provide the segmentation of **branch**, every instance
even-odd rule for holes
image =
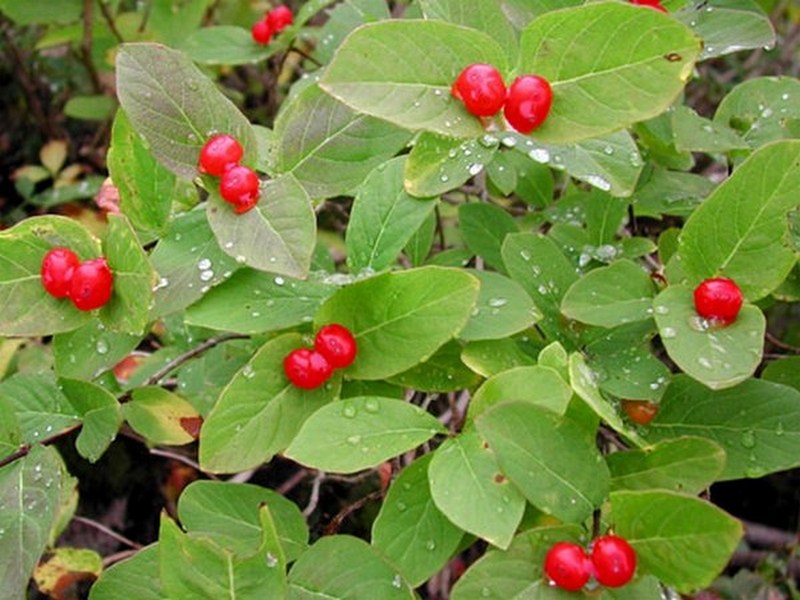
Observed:
[[[91,79],[94,90],[98,93],[102,92],[102,86],[95,66],[92,59],[92,36],[93,6],[93,0],[84,0],[83,23],[83,35],[81,47],[81,54],[82,60]]]
[[[194,348],[177,357],[169,362],[146,380],[145,385],[156,385],[172,371],[202,353],[224,342],[237,339],[247,339],[249,336],[242,334],[224,334],[207,340]]]
[[[369,502],[379,499],[383,496],[383,492],[380,490],[376,490],[347,506],[338,513],[330,522],[326,527],[324,531],[324,535],[332,535],[336,533],[344,519],[357,510],[361,508]]]
[[[103,16],[110,30],[119,43],[124,43],[125,41],[116,26],[115,21],[109,10],[107,3],[103,0],[99,0],[100,9]]]
[[[26,444],[21,445],[18,449],[0,460],[0,469],[28,455],[35,444]],[[82,427],[82,423],[78,423],[45,439],[40,442],[41,445],[51,445],[59,439]]]
[[[116,532],[96,521],[85,517],[75,515],[73,518],[74,521],[81,523],[103,533],[119,542],[137,550],[142,548],[143,546]]]

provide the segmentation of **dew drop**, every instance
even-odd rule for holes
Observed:
[[[445,183],[449,181],[449,176],[445,174],[442,174],[440,177],[440,181],[443,183]]]
[[[600,189],[604,191],[609,191],[611,188],[611,183],[607,180],[601,176],[597,175],[586,175],[586,181],[591,185]]]
[[[350,418],[354,418],[357,414],[357,409],[351,402],[346,402],[342,410],[343,417]]]
[[[397,574],[393,577],[392,582],[392,586],[397,589],[400,589],[402,586],[402,580],[401,575]]]
[[[96,352],[101,355],[107,354],[109,350],[108,344],[104,340],[100,339],[96,343]]]
[[[532,149],[529,153],[528,151],[528,156],[535,161],[542,164],[547,163],[550,159],[550,155],[549,151],[543,148]]]
[[[347,443],[354,446],[357,445],[361,442],[362,438],[360,435],[351,435],[346,438]]]
[[[211,260],[207,258],[204,258],[199,261],[197,265],[198,269],[202,271],[210,268],[212,264]]]
[[[205,270],[200,273],[200,279],[205,282],[210,280],[214,277],[214,272],[210,270]]]
[[[377,413],[380,407],[378,401],[371,398],[366,400],[365,405],[365,410],[370,413]]]
[[[436,542],[433,540],[428,540],[425,545],[425,547],[428,551],[432,551],[436,549]]]
[[[235,258],[236,262],[240,264],[244,264],[246,261],[246,257],[242,255],[237,255]]]
[[[740,441],[741,445],[745,448],[750,449],[754,448],[756,445],[756,441],[755,432],[752,430],[747,430],[743,432]]]
[[[508,303],[508,299],[498,297],[496,298],[490,298],[488,302],[489,306],[494,308],[498,308],[504,306]]]
[[[270,552],[268,552],[266,556],[266,563],[269,568],[273,568],[277,566],[278,562],[278,558]]]
[[[708,358],[704,357],[699,357],[697,362],[703,367],[707,369],[711,369],[713,367],[712,363]]]
[[[664,315],[669,314],[669,309],[667,306],[663,305],[656,305],[654,309],[656,314]]]
[[[399,500],[396,504],[396,508],[397,508],[399,512],[404,512],[407,510],[407,506],[404,502],[400,501]]]
[[[675,329],[671,327],[665,327],[661,332],[661,337],[664,338],[669,339],[674,338],[678,335]]]
[[[275,285],[281,286],[285,284],[285,280],[284,278],[280,276],[276,276],[273,281],[274,281]]]
[[[470,175],[474,176],[479,174],[483,169],[483,165],[479,163],[473,163],[468,166],[468,171]]]
[[[505,147],[512,148],[516,146],[517,144],[517,139],[511,136],[507,136],[503,138],[502,138],[501,142]]]
[[[608,145],[606,145],[603,149],[604,154],[609,155],[609,156],[614,154],[614,149],[612,146]]]

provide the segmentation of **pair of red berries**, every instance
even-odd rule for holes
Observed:
[[[703,280],[694,290],[694,303],[696,312],[702,317],[723,325],[729,325],[735,321],[743,303],[743,295],[738,285],[731,279],[721,277]]]
[[[87,311],[99,308],[106,304],[111,298],[113,286],[113,275],[104,257],[89,260],[81,262],[77,255],[66,247],[56,247],[46,253],[42,261],[40,275],[42,285],[49,294],[57,298],[69,298],[78,310]]]
[[[251,34],[254,41],[259,44],[264,45],[268,44],[271,40],[272,36],[277,34],[293,23],[293,16],[292,11],[286,6],[280,5],[266,13],[262,19],[253,24],[251,28]]]
[[[631,4],[645,6],[658,10],[662,12],[668,12],[666,8],[661,5],[661,0],[629,0]]]
[[[284,372],[292,384],[303,389],[312,389],[318,387],[330,378],[334,369],[345,368],[352,364],[355,359],[357,351],[356,342],[351,332],[341,324],[333,323],[322,327],[315,336],[314,349],[299,348],[292,351],[285,357],[283,362]]]
[[[590,554],[587,554],[582,546],[571,542],[558,542],[551,547],[545,558],[544,571],[554,585],[570,591],[580,590],[589,580],[593,576],[598,583],[606,587],[616,588],[625,585],[633,578],[637,561],[636,552],[626,540],[614,535],[605,535],[594,540]]]
[[[220,177],[220,194],[225,201],[233,205],[235,212],[239,214],[249,211],[257,204],[260,196],[260,181],[255,171],[239,163],[243,156],[244,152],[243,148],[235,137],[225,134],[212,136],[202,147],[199,158],[199,170],[210,175]]]
[[[526,135],[542,124],[550,113],[553,97],[551,86],[547,80],[537,75],[524,75],[517,77],[507,91],[500,73],[492,65],[477,63],[465,68],[452,85],[450,94],[463,102],[468,112],[479,117],[491,117],[503,109],[506,121],[516,130]]]

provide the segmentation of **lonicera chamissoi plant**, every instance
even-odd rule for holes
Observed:
[[[317,1],[292,3],[294,18],[265,45],[251,38],[252,14],[209,23],[178,10],[185,36],[170,35],[165,11],[154,9],[153,23],[119,28],[114,46],[117,108],[106,163],[121,202],[100,235],[61,215],[35,215],[0,233],[1,354],[36,343],[44,357],[38,369],[8,368],[0,384],[0,580],[3,598],[24,598],[31,576],[43,590],[55,556],[63,574],[90,573],[92,600],[231,597],[387,599],[630,598],[653,600],[706,589],[724,569],[743,536],[743,526],[705,493],[716,482],[760,477],[800,465],[800,381],[795,359],[763,353],[768,321],[797,307],[800,82],[790,77],[750,79],[737,85],[703,117],[684,102],[700,62],[775,43],[770,21],[753,2],[667,0],[641,5],[622,1],[418,0],[407,3]],[[59,546],[56,541],[77,510],[77,484],[61,456],[77,454],[94,464],[123,436],[188,465],[192,475],[178,485],[151,538],[137,540],[103,563],[97,551]],[[47,292],[40,275],[44,256],[65,247],[84,261],[104,257],[114,288],[104,303],[85,310]],[[268,64],[284,66],[263,95],[278,106],[274,122],[251,121],[220,75]],[[476,116],[452,89],[469,65],[490,65],[513,92]],[[718,278],[733,282],[742,300],[734,315],[699,312],[695,300],[701,282]],[[322,508],[320,497],[334,487],[348,499],[338,515]],[[207,162],[202,149],[219,135],[236,141]],[[573,549],[552,564],[545,560],[553,547]]]

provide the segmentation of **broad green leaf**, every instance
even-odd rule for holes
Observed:
[[[428,468],[433,454],[427,454],[413,462],[402,471],[389,488],[378,515],[372,525],[372,544],[395,566],[399,568],[405,580],[413,586],[419,586],[441,569],[456,551],[463,536],[463,531],[452,524],[437,508],[432,500],[428,478]]]
[[[341,42],[352,30],[365,23],[391,18],[388,4],[383,0],[348,0],[337,4],[326,12],[327,19],[321,27],[315,29],[316,43],[314,49],[314,56],[323,64],[328,64]]]
[[[671,112],[666,111],[655,117],[635,124],[632,129],[639,143],[647,154],[651,162],[662,167],[679,171],[689,171],[695,164],[695,160],[691,152],[676,150]]]
[[[347,370],[348,377],[359,379],[382,379],[402,372],[425,360],[462,329],[472,310],[478,294],[479,283],[473,276],[457,270],[438,267],[424,267],[405,271],[387,273],[354,283],[338,291],[320,308],[315,320],[317,327],[334,321],[349,328],[357,340],[358,352],[356,360]]]
[[[754,373],[762,358],[765,318],[756,306],[747,305],[743,306],[735,322],[726,326],[717,326],[699,316],[695,309],[692,290],[686,285],[671,285],[654,299],[654,311],[660,337],[669,356],[683,371],[712,389],[719,389],[733,386],[745,380]]]
[[[547,219],[554,225],[550,233],[558,227],[568,226],[584,229],[586,248],[581,248],[581,253],[578,259],[578,267],[585,267],[592,259],[606,263],[612,262],[619,257],[619,246],[615,244],[618,231],[625,223],[629,201],[624,199],[614,197],[598,188],[587,192],[579,192],[570,194],[546,210]]]
[[[487,186],[489,193],[497,195],[510,196],[518,186],[519,180],[516,165],[519,164],[528,163],[522,156],[508,152],[497,152],[492,158],[491,162],[486,166]],[[549,175],[549,169],[542,168],[534,170],[538,173],[546,170]],[[520,193],[520,197],[527,202],[527,198]],[[537,204],[538,197],[535,197],[533,204]],[[544,196],[547,191],[543,191],[541,195]],[[496,189],[499,194],[495,194]]]
[[[410,238],[433,211],[437,203],[428,199],[419,199],[411,196],[403,189],[403,174],[406,161],[405,157],[398,157],[374,169],[358,190],[351,211],[346,236],[348,267],[354,272],[369,269],[380,271],[392,265]]]
[[[64,106],[64,114],[69,117],[77,119],[92,121],[104,121],[113,117],[117,105],[114,99],[104,94],[99,94],[95,95],[79,95],[73,96],[68,100]]]
[[[108,331],[101,322],[91,322],[70,332],[54,335],[53,340],[53,350],[56,372],[59,376],[80,379],[93,379],[116,364],[136,348],[142,336]]]
[[[464,530],[480,537],[501,548],[508,547],[525,511],[525,499],[501,472],[492,452],[474,428],[470,427],[443,443],[435,452],[428,469],[431,496],[437,508],[454,524]]]
[[[536,365],[517,367],[503,371],[489,378],[480,386],[471,399],[468,409],[468,419],[475,419],[496,404],[508,401],[524,401],[548,410],[556,414],[563,415],[572,396],[572,391],[568,384],[563,380],[557,371],[549,367]]]
[[[157,237],[165,232],[169,222],[173,196],[185,185],[185,181],[177,179],[175,175],[160,164],[145,146],[141,138],[134,130],[124,111],[120,110],[115,118],[112,131],[112,138],[107,157],[107,161],[110,175],[119,193],[121,211],[129,218],[134,227],[150,236]]]
[[[515,401],[496,405],[476,418],[476,426],[495,454],[501,470],[534,506],[564,521],[579,523],[588,517],[604,500],[609,488],[609,472],[595,446],[587,444],[583,431],[575,424],[529,402]]]
[[[257,552],[262,542],[261,523],[259,519],[259,507],[267,505],[274,519],[277,535],[287,561],[295,560],[308,545],[308,529],[304,518],[295,504],[272,490],[250,484],[210,481],[194,481],[180,495],[178,506],[178,518],[187,531],[211,539],[221,547],[229,549],[238,556],[250,556]]]
[[[80,424],[79,414],[62,391],[58,387],[55,380],[50,373],[18,373],[0,382],[0,400],[4,400],[14,413],[22,436],[21,441],[28,444],[35,444]]]
[[[262,45],[254,42],[250,31],[241,27],[225,25],[221,26],[202,27],[178,42],[178,49],[184,52],[196,63],[211,65],[241,65],[261,62],[280,51],[285,50],[285,44],[272,40],[268,45]]]
[[[47,544],[50,531],[56,520],[62,476],[62,462],[58,453],[54,448],[34,445],[28,455],[0,469],[0,505],[4,508],[0,513],[0,529],[3,533],[0,548],[0,577],[4,597],[11,599],[22,599],[26,597],[29,579]]]
[[[706,501],[672,492],[660,491],[619,491],[611,493],[611,509],[615,533],[625,538],[636,550],[640,569],[656,576],[664,583],[686,593],[708,586],[726,565],[742,536],[742,526],[740,522]]]
[[[159,557],[158,542],[144,548],[128,558],[113,565],[104,571],[96,582],[92,585],[89,595],[89,600],[116,600],[120,598],[137,598],[137,600],[169,600],[162,588],[159,573]]]
[[[179,177],[192,180],[197,176],[197,164],[200,150],[208,137],[218,132],[232,135],[241,143],[245,151],[243,163],[254,164],[256,155],[256,141],[251,125],[231,101],[226,98],[216,86],[185,54],[158,44],[136,43],[122,45],[117,54],[116,65],[118,97],[135,131],[143,137],[156,159]]]
[[[699,60],[704,60],[743,50],[775,46],[775,33],[768,16],[760,7],[758,3],[751,0],[710,0],[702,4],[686,4],[682,10],[674,13],[675,18],[692,28],[704,43]]]
[[[609,328],[631,322],[649,319],[653,314],[652,301],[654,286],[647,272],[640,266],[628,260],[619,260],[606,267],[595,269],[575,282],[566,292],[561,302],[561,311],[568,317],[588,324]]]
[[[309,417],[284,453],[289,458],[301,464],[324,471],[343,473],[350,473],[376,466],[385,461],[420,445],[438,433],[446,433],[442,425],[431,415],[417,406],[404,401],[374,396],[363,396],[332,403],[322,407]]]
[[[205,421],[201,430],[199,454],[203,469],[212,472],[236,472],[256,467],[287,447],[310,415],[337,396],[340,381],[337,377],[315,390],[303,390],[292,385],[286,378],[282,365],[284,357],[293,350],[303,345],[303,338],[297,334],[286,334],[268,341],[235,376],[223,391],[217,403]]]
[[[800,185],[800,141],[784,141],[765,146],[754,153],[734,171],[733,175],[717,188],[690,217],[681,233],[679,254],[684,270],[694,284],[705,278],[722,275],[737,281],[746,298],[752,301],[762,298],[781,284],[797,261],[796,253],[785,244],[788,233],[787,212],[798,206],[797,190]]]
[[[407,192],[413,196],[422,198],[440,195],[450,190],[457,188],[482,171],[485,164],[491,161],[498,145],[497,138],[488,134],[478,139],[465,140],[450,138],[437,133],[422,132],[416,140],[406,162],[404,186]]]
[[[152,297],[152,288],[155,282],[155,274],[136,235],[127,219],[119,215],[109,215],[104,245],[104,252],[113,275],[113,293],[110,301],[100,309],[100,316],[103,322],[110,330],[134,334],[142,334],[148,322],[149,305]]]
[[[532,161],[529,156],[516,152],[504,152],[494,156],[493,166],[499,157],[503,157],[509,168],[513,169],[516,181],[513,191],[521,200],[534,207],[543,208],[550,205],[554,196],[554,174],[550,167],[537,161]],[[501,139],[504,146],[508,145],[509,136]]]
[[[478,383],[479,377],[462,362],[461,358],[462,346],[454,340],[444,344],[431,357],[408,370],[389,378],[390,382],[406,388],[410,388],[418,391],[435,392],[449,392],[471,388]]]
[[[289,279],[250,269],[240,269],[229,279],[206,294],[186,311],[186,322],[193,325],[219,330],[248,334],[280,330],[299,325],[311,320],[320,306],[337,288],[318,282]]]
[[[536,131],[534,137],[549,143],[568,143],[599,136],[660,114],[674,101],[691,75],[701,44],[688,28],[660,12],[623,3],[600,2],[578,7],[549,12],[534,20],[522,33],[520,72],[538,74],[549,81],[553,91],[553,106],[547,119]],[[612,29],[626,44],[608,44],[608,33]]]
[[[543,317],[523,288],[516,282],[498,273],[487,271],[469,270],[480,282],[480,292],[470,319],[459,334],[459,338],[463,340],[501,339],[523,331],[532,326]]]
[[[393,156],[407,144],[411,134],[395,125],[355,111],[313,85],[307,88],[285,104],[275,123],[276,147],[276,170],[281,173],[291,173],[311,198],[328,197],[349,193],[360,185],[372,170]]]
[[[690,173],[684,173],[657,169],[652,172],[649,179],[638,188],[634,200],[633,207],[636,215],[660,219],[664,215],[670,215],[688,217],[695,209],[715,188],[715,184],[704,177]]]
[[[761,373],[761,378],[765,380],[793,387],[800,390],[800,356],[789,356],[774,361],[770,361]]]
[[[195,429],[199,415],[192,405],[178,395],[156,386],[151,386],[134,389],[132,400],[122,405],[123,416],[132,428],[152,443],[178,445],[190,443],[196,438],[191,434]]]
[[[76,441],[76,448],[81,456],[93,463],[97,461],[115,438],[122,422],[122,417],[119,403],[112,394],[100,386],[81,380],[63,378],[58,381],[61,390],[68,399],[82,419],[82,427]]]
[[[155,33],[157,39],[167,45],[175,46],[181,42],[194,31],[202,25],[206,12],[212,0],[201,0],[185,3],[175,4],[167,0],[158,0],[148,7],[147,22],[148,29]]]
[[[420,266],[424,263],[430,252],[433,245],[434,236],[436,232],[436,227],[437,221],[435,213],[430,213],[421,226],[414,232],[404,248],[403,251],[411,262],[412,266],[416,267]]]
[[[18,449],[22,443],[22,433],[16,416],[9,399],[0,394],[0,457],[3,458],[10,455]]]
[[[40,273],[42,260],[47,252],[56,247],[67,247],[77,254],[82,261],[100,256],[100,246],[96,239],[75,220],[57,216],[42,216],[27,219],[7,230],[0,232],[0,335],[39,336],[63,332],[78,328],[90,320],[90,315],[75,308],[69,300],[51,297],[42,287]]]
[[[611,475],[611,490],[643,490],[664,489],[691,495],[696,495],[709,488],[721,473],[725,465],[726,455],[722,447],[708,439],[699,437],[680,437],[673,439],[668,439],[647,448],[611,453],[606,459]]]
[[[227,255],[219,246],[209,226],[205,210],[195,210],[179,216],[174,220],[166,234],[161,238],[150,256],[151,263],[159,276],[157,284],[153,288],[154,305],[151,311],[151,318],[161,317],[183,309],[199,299],[214,286],[226,280],[239,266],[235,259]]]
[[[732,150],[745,149],[749,146],[735,131],[721,123],[716,123],[700,116],[691,108],[684,106],[677,106],[672,114],[676,148],[681,151],[690,151],[712,153],[722,153]]]
[[[550,11],[583,4],[585,0],[501,0],[501,4],[503,11],[507,16],[512,24],[516,29],[521,30],[531,22],[536,17]]]
[[[219,195],[217,189],[211,192],[208,208],[208,221],[223,251],[240,263],[260,270],[303,279],[308,273],[315,242],[316,222],[309,198],[304,190],[292,176],[285,175],[269,181],[261,187],[261,196],[257,206],[243,214],[236,214],[232,209]]]
[[[366,598],[373,600],[412,600],[416,597],[412,589],[385,559],[364,541],[347,535],[335,535],[321,538],[295,562],[289,574],[289,600],[312,600],[322,598],[329,600],[360,600]]]
[[[359,27],[345,39],[323,75],[320,85],[324,90],[359,112],[374,116],[411,130],[430,131],[453,137],[474,137],[484,133],[480,121],[467,113],[463,105],[450,96],[451,85],[463,68],[472,63],[491,63],[502,73],[507,72],[507,60],[500,45],[485,33],[448,23],[408,19],[383,21]]]
[[[462,361],[475,372],[484,377],[488,377],[519,366],[531,366],[536,364],[536,354],[532,355],[526,352],[516,340],[508,338],[494,340],[482,340],[469,342],[462,352]]]
[[[46,4],[22,2],[15,0],[0,0],[0,10],[4,13],[18,25],[22,26],[53,23],[62,24],[67,24],[79,20],[84,4],[79,0],[55,0]]]
[[[798,466],[797,444],[800,439],[800,392],[794,388],[762,380],[751,379],[727,390],[713,391],[685,376],[680,375],[675,377],[666,392],[658,414],[648,428],[647,439],[652,442],[688,435],[705,437],[719,444],[726,451],[726,464],[719,480],[730,480],[748,477],[757,477]]]
[[[505,210],[493,204],[485,203],[467,203],[459,206],[459,226],[465,243],[468,249],[483,258],[487,264],[502,271],[504,266],[501,249],[507,235],[520,232],[518,224]]]

